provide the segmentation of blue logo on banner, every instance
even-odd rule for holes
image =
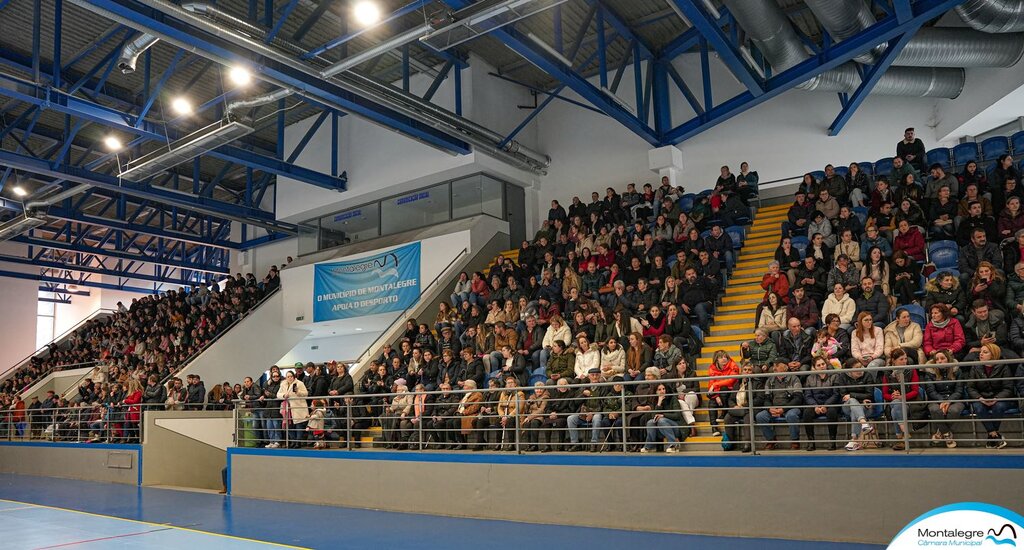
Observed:
[[[429,198],[430,194],[428,190],[424,192],[417,193],[396,199],[396,205],[401,205],[409,203],[418,201],[424,199]]]
[[[403,310],[416,302],[420,293],[420,243],[416,242],[377,255],[350,261],[316,264],[314,276],[314,295],[313,322],[351,318]]]

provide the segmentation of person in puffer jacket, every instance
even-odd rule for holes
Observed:
[[[925,378],[927,382],[924,386],[929,413],[936,430],[932,437],[932,445],[934,446],[944,442],[947,448],[955,448],[957,444],[953,437],[951,421],[959,419],[965,407],[963,399],[967,396],[964,385],[960,378],[960,370],[951,354],[945,351],[938,351],[925,370]]]
[[[941,272],[925,284],[926,295],[923,300],[922,306],[929,310],[933,304],[946,304],[950,309],[950,315],[966,319],[967,295],[961,287],[958,278],[949,272]]]
[[[922,348],[926,356],[930,356],[935,352],[941,350],[947,350],[957,357],[961,356],[965,348],[966,340],[961,324],[956,318],[951,316],[949,307],[942,303],[938,303],[931,306],[929,310],[930,319],[925,329]]]

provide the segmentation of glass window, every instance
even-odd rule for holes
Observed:
[[[380,218],[378,205],[374,203],[327,216],[320,219],[320,248],[324,249],[380,236]]]
[[[450,220],[450,187],[447,182],[442,184],[389,199],[381,203],[381,233],[387,235],[444,222]]]
[[[506,219],[506,214],[504,205],[504,182],[485,175],[481,175],[481,212],[488,215],[501,219]]]
[[[481,213],[481,175],[475,175],[452,181],[451,187],[452,199],[452,208],[453,218],[455,219],[477,215]]]
[[[312,253],[318,251],[319,237],[318,222],[315,220],[309,223],[299,224],[298,229],[298,254],[301,255]]]
[[[52,341],[54,337],[55,313],[55,303],[39,301],[37,307],[37,319],[36,348],[41,349]],[[52,296],[50,293],[39,292],[38,297],[43,298],[48,298]]]

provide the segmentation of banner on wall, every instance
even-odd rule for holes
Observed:
[[[313,322],[318,322],[351,318],[403,310],[415,303],[420,293],[420,243],[416,242],[375,255],[354,260],[319,264],[315,265]]]

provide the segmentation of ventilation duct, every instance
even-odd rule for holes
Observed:
[[[783,12],[774,1],[754,2],[743,0],[723,0],[725,4],[748,36],[758,47],[778,74],[811,57]],[[873,94],[904,96],[954,98],[961,92],[965,81],[965,75],[963,69],[904,67],[892,67],[884,74],[872,90]],[[862,82],[856,64],[849,63],[812,78],[796,87],[800,89],[844,93],[853,93]]]
[[[1004,33],[1024,31],[1024,0],[968,0],[954,8],[961,19],[973,29],[987,33]]]
[[[543,175],[551,159],[543,154],[513,143],[498,147],[504,137],[422,99],[355,72],[349,71],[335,76],[331,82],[350,92],[360,95],[412,118],[425,125],[472,144],[481,151],[495,156],[513,166]],[[207,17],[201,17],[164,0],[138,0],[139,3],[163,13],[290,68],[321,79],[319,69],[296,60],[296,56],[306,53],[295,45],[282,46],[282,41],[274,40],[271,47],[265,44],[258,37],[254,39],[249,32],[218,24],[210,14],[218,11],[204,4],[188,4],[195,11],[205,10]],[[87,0],[68,0],[77,6],[116,22],[157,35],[160,39],[189,51],[195,51],[194,47],[172,36],[160,32],[153,28],[140,27],[139,23],[111,10],[96,6]],[[342,106],[310,91],[302,90],[296,92],[317,102],[344,111]],[[202,52],[203,56],[222,64],[230,65],[232,60],[210,52]],[[263,77],[267,81],[287,89],[287,84],[277,79]]]
[[[45,216],[38,215],[38,213],[27,210],[14,218],[0,225],[0,242],[10,240],[24,233],[41,226],[47,223]]]
[[[124,74],[130,74],[135,72],[137,63],[139,56],[159,40],[157,37],[151,34],[143,34],[126,45],[123,49],[117,63],[118,69]]]
[[[229,118],[236,116],[238,111],[244,109],[249,109],[276,102],[294,94],[293,90],[287,88],[284,88],[259,96],[251,98],[233,101],[228,104],[225,109],[225,116]]]
[[[1024,33],[991,34],[963,28],[941,28],[931,27],[920,29],[902,51],[893,64],[899,66],[940,67],[991,67],[1004,68],[1014,66],[1024,54]]]
[[[834,40],[838,42],[849,38],[875,23],[876,19],[869,6],[865,0],[805,0],[806,4],[822,26]],[[884,43],[854,58],[861,63],[874,63],[886,49]]]

